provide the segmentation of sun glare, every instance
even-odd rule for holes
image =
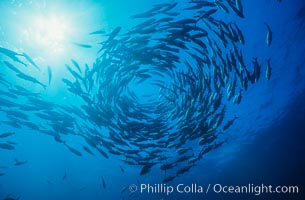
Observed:
[[[34,42],[36,46],[46,49],[50,50],[54,53],[59,53],[63,51],[67,41],[69,37],[69,28],[68,21],[62,17],[56,16],[47,16],[49,17],[36,16],[33,21],[32,26],[28,27],[28,29],[26,29],[25,34],[27,37],[29,41]]]
[[[102,8],[99,2],[96,4],[91,1],[79,1],[79,3],[73,3],[64,0],[62,1],[33,1],[31,5],[24,4],[19,8],[19,4],[17,10],[13,9],[11,15],[12,21],[7,25],[11,30],[12,34],[9,36],[16,39],[12,40],[21,51],[26,52],[30,55],[35,55],[35,60],[43,64],[60,66],[61,63],[69,62],[72,57],[84,60],[86,62],[91,61],[96,59],[96,49],[93,44],[97,44],[100,40],[99,35],[89,35],[89,33],[101,29],[101,24],[103,25],[102,29],[108,30],[103,21],[104,17],[101,11]]]

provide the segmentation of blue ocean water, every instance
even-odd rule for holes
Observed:
[[[66,121],[58,127],[59,139],[44,130],[50,130],[52,121],[34,115],[48,109],[48,103],[42,107],[38,102],[28,105],[26,99],[32,91],[32,97],[64,107],[72,105],[81,110],[84,100],[68,90],[62,79],[66,78],[72,81],[73,77],[64,64],[73,65],[71,59],[75,60],[84,69],[87,63],[90,68],[100,55],[101,41],[105,40],[118,26],[122,27],[120,35],[130,31],[133,27],[146,19],[133,19],[128,16],[147,11],[157,4],[180,2],[175,9],[180,14],[177,19],[184,19],[193,17],[184,8],[193,5],[188,1],[142,1],[138,0],[128,1],[119,0],[107,1],[12,1],[6,0],[0,2],[0,47],[20,53],[25,52],[38,64],[40,71],[30,64],[26,67],[19,63],[11,60],[4,54],[0,54],[1,64],[1,75],[9,84],[0,84],[1,98],[0,111],[1,133],[14,132],[12,136],[0,138],[0,144],[11,144],[15,149],[0,148],[0,199],[8,198],[29,200],[42,199],[177,199],[304,199],[305,179],[304,169],[305,115],[304,97],[305,93],[305,56],[305,4],[302,0],[284,1],[271,0],[241,1],[245,18],[240,18],[232,11],[228,14],[220,10],[214,16],[217,20],[237,23],[245,38],[245,45],[241,47],[246,65],[252,70],[252,60],[256,56],[262,66],[260,79],[257,83],[249,85],[248,90],[243,92],[240,104],[225,101],[226,109],[225,121],[238,117],[230,128],[220,134],[219,138],[226,141],[222,146],[205,154],[188,172],[178,175],[168,170],[160,170],[160,165],[156,164],[148,174],[140,175],[142,165],[130,165],[124,162],[126,154],[117,155],[107,152],[108,160],[95,149],[91,149],[94,156],[84,150],[84,134],[78,131],[93,125],[90,118],[79,119],[71,113],[72,118]],[[229,186],[259,185],[286,186],[298,186],[299,194],[243,194],[217,193],[211,189],[218,184]],[[159,95],[160,89],[149,82],[138,84],[133,82],[127,87],[135,92],[141,105],[147,104]],[[173,188],[180,184],[191,187],[196,184],[195,191],[180,193],[176,190],[168,195],[163,191],[141,191],[141,187],[149,184],[154,187]],[[21,80],[6,66],[5,61],[9,62],[41,82],[46,87]],[[266,22],[271,26],[273,37],[272,43],[269,48],[266,43]],[[269,82],[265,77],[265,67],[269,58],[272,66],[272,74]],[[40,129],[35,131],[27,126],[17,126],[18,120],[31,122]],[[27,95],[21,95],[21,89],[9,90],[14,85],[20,85],[27,89]],[[82,154],[78,156],[66,147],[60,140]],[[11,111],[17,111],[27,114],[26,121],[20,114],[7,114]],[[170,174],[176,177],[173,181],[161,183]],[[67,123],[76,120],[77,128],[71,129]],[[100,128],[97,134],[106,135],[107,128]],[[28,111],[21,109],[22,105],[35,107]],[[144,154],[151,154],[151,148],[142,148]],[[53,112],[53,119],[60,117],[61,112]],[[134,192],[129,188],[134,183],[138,190]],[[85,135],[96,135],[91,128]],[[88,34],[100,30],[106,34]],[[194,150],[199,144],[188,143]],[[52,79],[49,78],[48,67],[52,70]],[[45,25],[43,19],[54,19]],[[198,186],[202,186],[205,192],[201,193]],[[122,146],[111,140],[113,145]],[[18,165],[19,160],[27,163]],[[178,124],[171,131],[178,130]],[[172,81],[168,75],[166,82]],[[208,185],[212,188],[206,193]],[[125,60],[131,60],[136,58],[129,57]],[[116,80],[116,76],[107,78]]]

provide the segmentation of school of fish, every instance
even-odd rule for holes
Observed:
[[[90,35],[100,35],[105,39],[99,43],[98,57],[93,64],[82,66],[74,59],[64,65],[71,76],[62,78],[67,93],[75,95],[75,104],[62,104],[54,102],[40,92],[30,89],[34,86],[44,90],[52,86],[54,77],[51,66],[44,68],[36,64],[32,58],[25,53],[20,53],[0,46],[1,69],[0,78],[0,103],[1,123],[11,127],[15,130],[30,129],[50,136],[63,145],[73,154],[81,156],[85,153],[93,155],[99,154],[106,159],[114,155],[125,164],[139,166],[140,176],[147,174],[154,168],[167,172],[162,182],[166,183],[187,172],[206,154],[227,142],[219,139],[232,125],[238,118],[233,114],[231,119],[226,118],[226,102],[230,101],[234,104],[239,104],[249,84],[253,84],[259,81],[263,69],[267,80],[271,77],[271,62],[269,58],[266,66],[261,66],[262,61],[255,57],[250,65],[245,64],[242,48],[247,41],[237,23],[217,19],[219,15],[233,15],[240,18],[245,18],[241,0],[191,0],[187,3],[177,2],[154,5],[150,10],[130,17],[142,21],[125,32],[123,27],[118,27],[109,33],[98,31],[90,33]],[[14,136],[18,131],[0,133],[0,150],[14,150],[16,143],[3,140]],[[77,148],[62,139],[68,135],[81,137],[85,140],[82,149]],[[158,88],[143,98],[132,88],[141,84],[150,86],[145,89]],[[266,21],[266,45],[270,46],[272,42],[272,30]],[[30,74],[31,69],[48,75],[48,80],[40,80]],[[91,45],[74,43],[82,48],[91,48]],[[103,187],[106,188],[105,180],[102,176]],[[16,158],[16,165],[25,163],[20,162]]]

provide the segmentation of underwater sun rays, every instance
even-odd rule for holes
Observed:
[[[66,17],[60,16],[54,14],[47,16],[32,16],[31,22],[24,28],[23,32],[23,36],[28,43],[30,43],[37,48],[41,50],[44,49],[52,53],[63,53],[65,49],[66,44],[68,41],[71,34],[70,30],[71,24]]]

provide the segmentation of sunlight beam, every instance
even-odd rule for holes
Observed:
[[[70,25],[67,20],[62,17],[58,16],[35,16],[32,24],[25,32],[29,41],[33,42],[35,45],[39,46],[44,49],[47,49],[54,53],[60,53],[64,51],[64,48],[66,44],[69,37],[69,29]]]

